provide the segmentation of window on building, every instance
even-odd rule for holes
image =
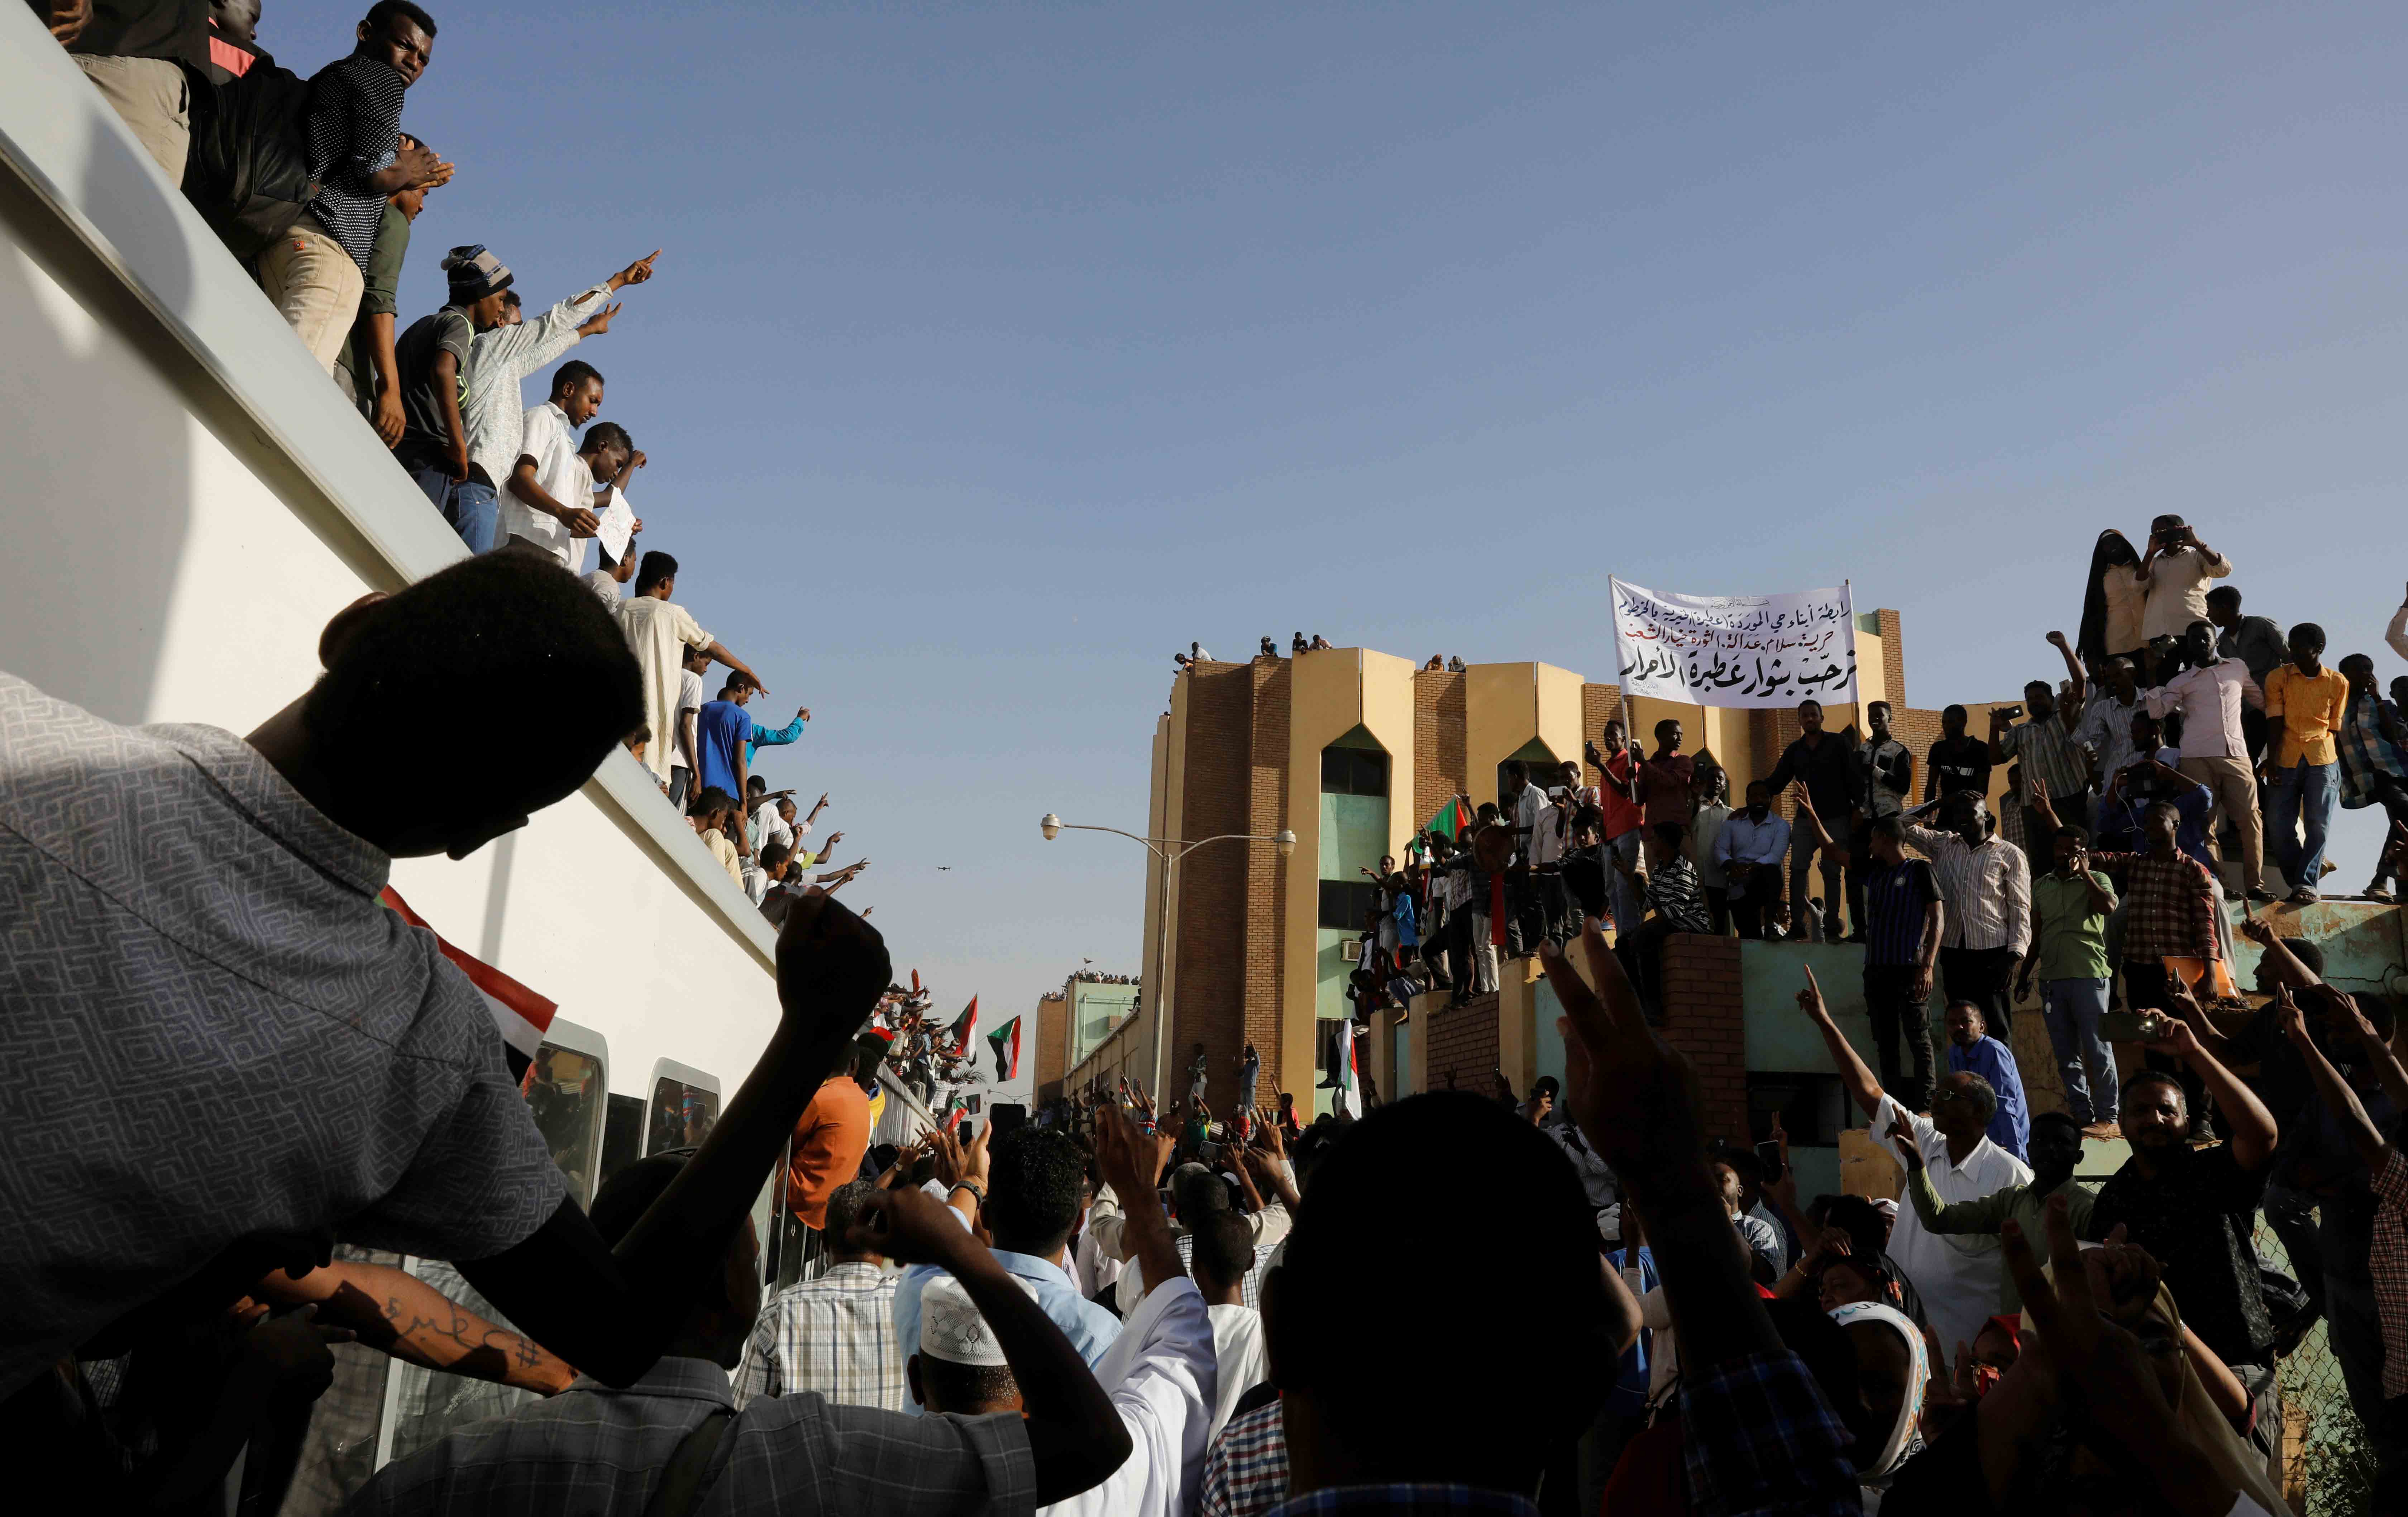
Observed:
[[[1324,928],[1357,933],[1364,927],[1367,914],[1376,902],[1377,889],[1369,880],[1344,881],[1326,880],[1319,881],[1319,925]]]
[[[1837,1074],[1750,1071],[1746,1076],[1750,1142],[1770,1142],[1772,1119],[1776,1114],[1792,1145],[1836,1147],[1840,1131],[1845,1123],[1847,1097]]]
[[[1375,749],[1334,747],[1322,751],[1322,793],[1383,797],[1388,794],[1388,754]]]

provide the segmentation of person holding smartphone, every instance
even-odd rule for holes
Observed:
[[[2072,1120],[2087,1136],[2105,1138],[2114,1137],[2118,1109],[2118,1077],[2112,1052],[2100,1028],[2106,1011],[2111,972],[2104,941],[2107,918],[2119,904],[2109,879],[2090,865],[2090,834],[2077,823],[2060,821],[2050,837],[2057,867],[2032,880],[2033,953],[2025,960],[2015,985],[2018,999],[2029,993],[2037,972],[2044,1018]]]
[[[2154,646],[2157,638],[2170,637],[2181,643],[2193,623],[2210,620],[2206,599],[2208,581],[2228,577],[2234,571],[2230,561],[2206,546],[2179,514],[2167,513],[2154,518],[2144,556],[2133,575],[2144,594],[2142,632]],[[2192,653],[2186,646],[2167,667],[2152,668],[2159,684]]]

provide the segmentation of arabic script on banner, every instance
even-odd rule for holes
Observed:
[[[1855,622],[1848,585],[1763,596],[1697,596],[1658,593],[1615,580],[1612,583],[1616,653],[1624,694],[1707,706],[1754,708],[1790,707],[1809,698],[1838,706],[1856,700]]]

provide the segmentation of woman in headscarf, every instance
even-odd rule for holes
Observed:
[[[2121,532],[2111,528],[2100,534],[2090,565],[2076,646],[2086,668],[2097,676],[2110,656],[2129,656],[2137,667],[2145,668],[2143,657],[2146,640],[2143,634],[2143,612],[2146,594],[2136,575],[2141,557]]]
[[[1878,1513],[1884,1494],[1907,1461],[1923,1449],[1918,1430],[1930,1370],[1922,1334],[1904,1314],[1888,1306],[1862,1301],[1831,1309],[1829,1317],[1845,1330],[1856,1353],[1858,1392],[1864,1418],[1850,1424],[1860,1432],[1854,1449],[1866,1513]]]

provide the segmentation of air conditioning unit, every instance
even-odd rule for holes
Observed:
[[[1341,957],[1343,961],[1351,963],[1359,962],[1362,954],[1362,943],[1360,939],[1351,938],[1341,943]]]

